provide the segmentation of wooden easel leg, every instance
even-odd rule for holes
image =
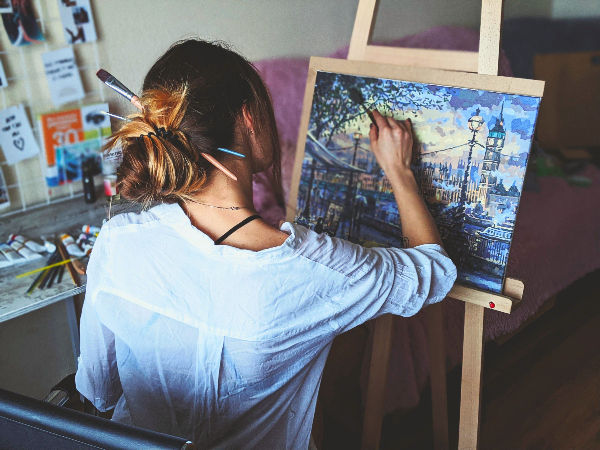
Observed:
[[[484,308],[471,303],[465,303],[464,339],[460,412],[459,435],[459,441],[458,446],[459,450],[469,450],[478,448],[478,442],[480,411],[480,395],[483,349],[483,330]]]
[[[390,358],[391,345],[393,333],[393,321],[394,317],[390,314],[386,314],[376,319],[375,324],[367,390],[367,394],[363,424],[361,449],[366,450],[375,450],[379,448],[381,435],[387,374]]]
[[[432,401],[433,425],[433,433],[434,449],[439,450],[445,450],[449,448],[448,427],[448,413],[447,398],[446,375],[446,358],[444,334],[443,309],[443,304],[436,304],[429,307],[425,310],[426,332],[427,332],[430,362],[430,378]]]

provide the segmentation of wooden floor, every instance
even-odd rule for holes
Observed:
[[[491,343],[486,346],[483,379],[482,414],[480,449],[600,449],[600,270],[577,282],[559,295],[554,306],[502,345]],[[361,416],[357,379],[361,361],[354,355],[364,347],[367,330],[360,328],[348,335],[332,350],[334,358],[347,357],[348,364],[343,368],[326,367],[322,393],[324,430],[322,448],[359,448]],[[382,438],[382,449],[432,449],[431,407],[428,392],[424,392],[419,408],[386,416]],[[460,366],[448,375],[450,435],[451,448],[457,448],[457,437],[460,388]],[[328,379],[338,379],[335,388],[328,386]]]

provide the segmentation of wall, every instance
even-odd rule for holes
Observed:
[[[103,42],[102,61],[108,66],[117,68],[122,79],[133,86],[140,86],[142,77],[154,60],[174,41],[194,35],[209,39],[219,39],[231,43],[233,47],[252,60],[289,56],[326,55],[349,43],[358,0],[254,0],[250,1],[228,0],[179,0],[175,2],[130,0],[104,0],[94,4],[97,16],[108,20],[99,20]],[[480,0],[381,0],[373,39],[389,40],[422,31],[434,26],[449,25],[479,27]],[[506,1],[505,17],[524,16],[550,16],[552,12],[552,0]]]
[[[325,55],[349,43],[358,0],[170,0],[91,0],[100,41],[96,44],[87,43],[74,46],[81,66],[84,85],[89,93],[85,103],[100,101],[105,95],[110,101],[112,110],[119,113],[130,111],[130,106],[99,84],[94,75],[98,65],[111,71],[134,90],[139,89],[144,75],[152,63],[176,40],[192,36],[224,40],[252,60],[288,56]],[[0,30],[0,41],[2,60],[12,82],[9,87],[0,91],[0,106],[24,102],[33,121],[38,113],[52,111],[41,63],[41,52],[65,46],[56,0],[31,0],[49,41],[45,44],[17,49],[11,46],[4,32]],[[389,40],[441,25],[478,27],[481,0],[381,0],[374,36],[375,40]],[[73,195],[80,191],[79,182],[47,192],[43,178],[44,158],[33,159],[8,167],[0,153],[0,166],[8,181],[13,210]],[[506,0],[505,17],[525,16],[562,17],[600,14],[600,3],[590,0]],[[27,70],[21,70],[23,60]]]

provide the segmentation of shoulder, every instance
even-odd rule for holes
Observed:
[[[287,222],[282,225],[282,230],[290,232],[292,237],[292,244],[297,255],[312,262],[328,268],[348,278],[355,278],[361,275],[361,271],[367,270],[367,267],[372,264],[375,255],[372,250],[339,238],[329,236],[325,233],[317,233],[300,225]]]
[[[160,232],[160,228],[166,229],[168,225],[161,220],[160,215],[165,213],[158,207],[139,212],[130,212],[117,214],[103,224],[93,247],[88,266],[88,278],[99,278],[99,274],[107,274],[115,261],[125,256],[134,248],[142,250],[144,246],[139,244],[150,241],[149,232],[154,236]]]
[[[161,228],[168,229],[171,224],[180,219],[178,215],[178,205],[161,204],[149,209],[136,212],[128,212],[117,214],[103,224],[94,247],[99,244],[99,246],[112,244],[123,235],[127,235],[127,239],[137,236],[142,238],[146,231],[158,232]]]
[[[161,217],[167,214],[173,208],[172,205],[158,205],[150,209],[134,212],[121,213],[114,216],[109,220],[104,223],[101,229],[101,235],[103,232],[106,234],[111,231],[122,231],[131,227],[138,227],[148,225],[154,225],[160,222]]]

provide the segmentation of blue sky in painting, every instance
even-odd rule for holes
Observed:
[[[533,134],[540,98],[477,90],[388,80],[400,89],[405,85],[419,85],[423,87],[419,94],[412,92],[413,98],[418,104],[443,97],[445,101],[441,109],[429,109],[410,105],[400,109],[398,104],[391,108],[393,116],[398,119],[410,117],[413,123],[416,136],[423,146],[422,153],[454,146],[467,141],[472,137],[468,127],[468,120],[479,108],[485,124],[477,135],[477,141],[484,145],[489,131],[495,124],[503,104],[504,126],[506,130],[506,140],[502,154],[517,157],[502,165],[498,174],[507,188],[514,183],[521,191],[525,167]],[[466,160],[469,149],[465,146],[455,150],[436,154],[434,162],[445,162],[457,167],[459,159]],[[349,123],[345,130],[347,134],[357,130],[368,136],[370,122],[365,114],[358,121]],[[484,150],[479,147],[473,154],[473,161],[483,161]],[[376,108],[378,103],[370,103]]]

